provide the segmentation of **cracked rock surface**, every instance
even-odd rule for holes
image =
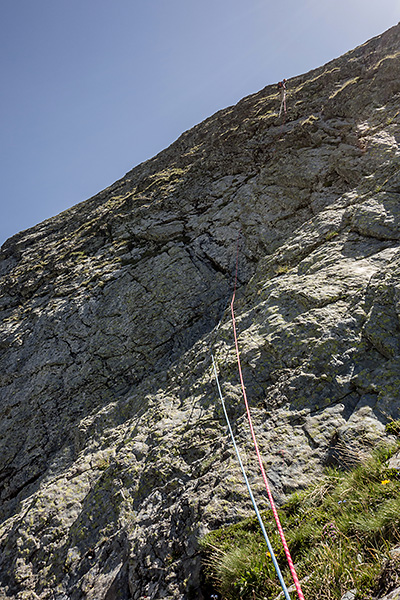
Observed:
[[[400,25],[337,59],[288,82],[288,113],[285,125],[278,120],[279,100],[273,85],[214,115],[181,136],[174,144],[93,198],[7,240],[0,256],[0,600],[138,600],[142,598],[203,598],[198,538],[213,529],[250,515],[251,505],[228,437],[212,371],[210,349],[214,351],[228,409],[260,507],[268,507],[251,446],[238,377],[229,307],[238,256],[238,286],[235,308],[244,378],[266,470],[277,504],[320,475],[326,465],[348,465],[386,438],[384,424],[400,415]]]

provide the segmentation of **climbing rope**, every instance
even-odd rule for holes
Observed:
[[[236,454],[250,497],[252,503],[258,520],[264,537],[273,563],[283,591],[284,595],[287,600],[291,600],[285,583],[270,542],[260,513],[250,486],[240,455],[235,439],[227,412],[220,385],[213,353],[211,353],[214,372],[217,386],[221,402],[231,438]]]
[[[246,393],[243,377],[237,337],[236,324],[234,309],[238,276],[239,242],[241,233],[240,231],[237,239],[236,260],[236,264],[233,295],[230,305],[237,360],[242,392],[251,433],[258,461],[269,500],[288,563],[298,596],[300,600],[304,600],[304,596],[300,584],[290,553],[275,505],[274,501],[265,472],[262,460],[254,430]],[[221,392],[215,365],[214,357],[212,356],[214,370],[218,388],[225,416],[242,472],[261,527],[268,546],[269,547],[268,537],[264,533],[265,529],[254,500],[240,457],[234,438],[225,407]],[[280,118],[283,108],[283,125],[286,120],[286,98],[284,94],[279,115]],[[385,186],[400,170],[396,169],[394,173],[385,179],[381,187]],[[288,599],[287,589],[285,593],[284,583],[281,579],[280,571],[276,570],[286,597]],[[271,557],[273,557],[272,551],[270,550]]]
[[[298,596],[300,600],[304,600],[304,596],[300,584],[289,550],[273,498],[265,472],[254,429],[247,399],[246,391],[243,378],[237,337],[235,316],[234,311],[234,304],[236,292],[238,273],[239,244],[240,232],[237,241],[236,266],[234,288],[231,304],[230,305],[234,336],[237,360],[241,385],[245,406],[251,433],[260,468],[265,486],[270,504],[277,527],[282,543]]]

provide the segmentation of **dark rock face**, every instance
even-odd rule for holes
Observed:
[[[308,484],[328,464],[345,464],[384,438],[384,423],[399,416],[400,362],[400,29],[399,25],[335,61],[288,82],[288,116],[284,126],[278,119],[279,101],[273,85],[220,112],[181,136],[170,148],[134,169],[101,194],[5,242],[1,251],[0,410],[0,599],[102,600],[152,598],[202,597],[197,539],[208,530],[248,515],[251,507],[225,429],[211,368],[210,347],[214,348],[228,405],[261,506],[267,506],[252,453],[240,392],[229,312],[225,310],[231,296],[239,231],[237,321],[245,381],[274,496],[281,503],[291,491]]]

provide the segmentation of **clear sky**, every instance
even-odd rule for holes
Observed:
[[[183,132],[216,112],[276,81],[302,73],[319,66],[383,32],[400,21],[400,0],[1,0],[0,26],[1,106],[0,166],[1,190],[0,245],[7,238],[95,194],[121,177],[133,167],[164,149]]]

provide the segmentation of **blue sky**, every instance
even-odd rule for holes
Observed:
[[[0,160],[1,191],[0,245],[7,238],[97,193],[124,175],[128,170],[167,147],[183,132],[212,114],[271,83],[302,73],[321,65],[388,29],[400,20],[400,0],[287,0],[283,2],[265,0],[2,0],[0,26],[1,113]]]

